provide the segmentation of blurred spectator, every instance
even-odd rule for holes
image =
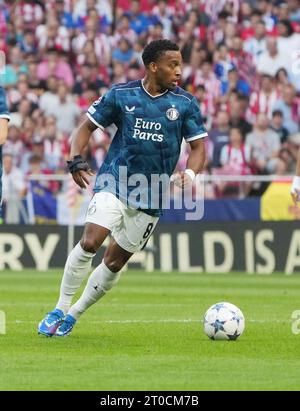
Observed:
[[[246,41],[244,45],[244,50],[251,55],[256,66],[258,65],[262,54],[266,51],[266,33],[265,24],[263,20],[260,20],[255,24],[254,29],[254,37],[251,38]]]
[[[14,159],[12,154],[8,151],[4,151],[3,156],[3,188],[2,186],[4,218],[6,223],[13,224],[18,224],[22,218],[20,214],[23,210],[22,200],[26,192],[26,187],[25,178],[22,172],[19,168],[14,165]]]
[[[230,92],[235,90],[240,94],[248,96],[250,92],[250,87],[248,83],[243,79],[239,77],[237,70],[233,68],[228,71],[227,80],[222,82],[222,94],[225,95],[230,93]]]
[[[39,136],[35,136],[32,140],[31,144],[22,156],[20,164],[20,168],[24,174],[24,175],[28,174],[30,166],[29,163],[30,158],[34,155],[37,155],[42,158],[42,168],[47,168],[46,159],[45,161],[44,154],[44,143],[43,138]]]
[[[299,102],[297,98],[296,99],[296,94],[295,90],[293,86],[288,83],[283,89],[283,93],[282,98],[275,102],[273,106],[272,105],[272,110],[280,110],[283,115],[283,126],[287,129],[290,134],[297,133],[299,130]]]
[[[200,70],[196,70],[195,74],[192,74],[191,79],[193,87],[197,87],[199,85],[203,85],[205,89],[206,94],[210,107],[209,111],[214,114],[216,110],[216,107],[219,102],[219,98],[221,97],[221,84],[213,71],[211,61],[204,61],[201,66]]]
[[[8,60],[9,64],[6,67],[3,78],[3,82],[4,86],[8,87],[12,86],[16,84],[18,79],[18,75],[21,73],[27,73],[28,69],[26,63],[25,65],[21,50],[19,46],[13,46],[9,52]]]
[[[246,81],[250,85],[252,90],[256,90],[258,87],[258,82],[257,77],[256,68],[254,64],[252,55],[243,50],[243,41],[236,35],[232,40],[232,45],[230,49],[230,53],[231,59],[238,72],[240,78]]]
[[[29,29],[28,29],[24,31],[24,36],[19,42],[20,47],[22,52],[26,53],[30,53],[35,54],[37,51],[37,45],[35,39],[35,34],[33,30]]]
[[[168,5],[168,1],[166,0],[158,0],[156,5],[154,6],[153,10],[153,14],[158,20],[162,25],[163,29],[163,37],[169,39],[171,38],[172,32],[172,18],[174,14],[174,10]]]
[[[57,95],[58,85],[58,80],[56,76],[52,75],[51,75],[47,78],[46,85],[46,90],[40,97],[39,101],[39,105],[42,111],[44,112],[45,116],[49,115],[51,112],[53,107],[56,107],[59,101],[59,99]]]
[[[243,137],[240,130],[237,128],[230,128],[229,143],[222,147],[220,161],[222,167],[218,170],[218,174],[238,176],[249,175],[253,173],[250,166],[251,160],[251,149],[248,145],[243,143]],[[251,183],[247,182],[236,182],[222,182],[218,184],[218,188],[222,195],[226,195],[226,193],[234,194],[240,196],[244,196],[248,194],[251,188]]]
[[[272,115],[272,120],[270,125],[271,129],[277,133],[280,139],[281,144],[283,144],[287,142],[288,137],[289,133],[287,129],[283,126],[283,115],[281,111],[279,110],[273,110]]]
[[[114,43],[117,44],[123,38],[127,39],[131,44],[134,44],[138,37],[136,33],[130,26],[131,21],[129,15],[124,14],[122,16],[118,22],[113,38],[114,38]]]
[[[57,170],[64,169],[65,164],[65,160],[67,159],[69,151],[69,146],[66,137],[58,130],[55,117],[51,116],[46,118],[45,123],[45,127],[43,135],[44,155],[45,161],[49,169],[53,171]],[[75,122],[74,125],[75,128]]]
[[[233,63],[228,52],[228,48],[224,45],[220,45],[217,50],[216,54],[215,55],[215,66],[214,70],[217,77],[221,82],[221,86],[222,94],[225,94],[226,92],[227,87],[228,83],[228,75],[229,71],[233,69],[234,67]]]
[[[140,6],[140,2],[137,0],[132,0],[131,3],[130,10],[125,13],[129,16],[131,24],[130,25],[137,35],[140,35],[146,33],[151,23],[150,20],[147,15],[142,12]]]
[[[261,54],[257,67],[258,72],[269,75],[269,76],[274,77],[280,68],[287,68],[287,58],[286,53],[278,51],[277,42],[276,38],[272,37],[268,37],[266,41],[266,46],[267,50]]]
[[[56,106],[51,107],[50,113],[56,118],[57,124],[57,129],[69,136],[74,129],[76,124],[76,121],[80,114],[80,110],[77,104],[73,101],[73,97],[68,93],[68,89],[67,84],[61,83],[58,87],[57,93],[58,97],[58,102]]]
[[[220,157],[222,148],[229,142],[229,114],[225,111],[220,111],[217,113],[216,124],[216,128],[212,129],[209,134],[210,141],[212,142],[212,156],[210,164],[213,168],[221,166],[221,162]]]
[[[294,22],[300,23],[300,7],[299,0],[287,0],[287,7],[289,14],[289,20],[292,22],[296,21]]]
[[[37,154],[32,154],[29,159],[29,168],[27,174],[27,176],[34,175],[40,175],[42,174],[47,175],[51,175],[52,171],[46,168],[43,168],[43,158],[41,155]],[[58,191],[59,187],[59,183],[57,181],[49,180],[41,180],[39,181],[35,180],[31,180],[30,186],[31,185],[32,190],[38,190],[40,186],[41,187],[54,194]]]
[[[17,2],[15,9],[15,15],[16,17],[20,16],[23,18],[24,22],[28,28],[32,28],[35,25],[41,22],[44,16],[44,12],[43,9],[40,4],[39,4],[35,1],[31,1],[26,0],[28,1],[21,1]]]
[[[102,87],[106,87],[106,83],[100,79],[98,75],[97,66],[88,64],[85,64],[80,67],[80,71],[76,80],[73,90],[74,93],[80,95],[84,93],[87,90],[92,87],[96,89],[96,90]]]
[[[275,87],[275,84],[272,77],[264,73],[260,78],[260,88],[258,91],[254,91],[250,96],[249,107],[247,114],[247,119],[253,124],[257,115],[262,112],[267,114],[268,118],[271,119],[273,107],[276,102],[279,98],[279,94]]]
[[[54,49],[48,49],[46,54],[46,58],[38,65],[37,70],[37,76],[39,79],[46,80],[50,75],[55,76],[59,79],[62,79],[68,86],[72,87],[74,83],[74,79],[72,71],[70,65],[60,57],[59,58],[58,52]]]
[[[92,53],[96,55],[96,64],[99,64],[99,62],[104,65],[109,65],[111,57],[111,45],[106,34],[98,32],[98,25],[96,20],[89,18],[86,23],[86,28],[84,32],[80,32],[77,36],[73,38],[72,43],[72,49],[75,54],[82,54],[78,59],[78,63],[80,64],[88,61],[88,55]]]
[[[10,109],[13,112],[18,110],[18,108],[19,104],[22,99],[25,99],[36,105],[38,104],[38,98],[36,94],[29,89],[29,85],[27,80],[23,79],[25,80],[19,80],[16,85],[16,87],[11,89],[8,93],[8,101]]]
[[[55,10],[57,18],[61,26],[63,26],[67,28],[68,29],[74,29],[76,26],[73,16],[71,12],[66,10],[65,7],[65,1],[63,0],[56,0],[54,3]]]
[[[275,75],[275,81],[276,85],[279,95],[282,95],[283,93],[284,86],[290,84],[290,79],[287,70],[283,68],[280,68]]]
[[[229,138],[229,144],[224,145],[221,150],[220,161],[222,166],[222,170],[221,170],[224,174],[243,175],[251,174],[252,173],[249,165],[251,160],[251,150],[249,145],[243,143],[243,136],[238,128],[231,128]]]
[[[125,74],[125,69],[124,65],[120,62],[119,61],[115,61],[113,64],[112,72],[111,83],[114,84],[123,83],[127,81],[126,72]]]
[[[36,30],[36,36],[38,40],[38,46],[40,50],[53,49],[58,50],[62,50],[66,52],[70,51],[70,46],[69,33],[66,27],[60,26],[58,20],[55,18],[48,19],[46,24],[39,25]]]
[[[11,125],[8,130],[8,137],[5,146],[5,150],[9,153],[11,154],[13,160],[14,166],[15,166],[19,167],[20,165],[21,160],[25,150],[25,147],[23,142],[21,138],[21,133],[20,128],[16,127],[15,125]]]
[[[98,13],[99,16],[103,17],[105,24],[110,24],[112,20],[112,9],[111,2],[108,0],[78,0],[75,2],[73,14],[74,18],[78,20],[78,19],[86,17],[88,14],[88,10],[91,9],[96,9]]]
[[[246,119],[246,113],[247,107],[249,102],[247,97],[239,94],[237,96],[233,98],[230,102],[229,108],[230,116],[230,124],[229,122],[230,127],[235,127],[240,129],[243,136],[243,138],[252,130],[252,126]]]
[[[284,174],[285,170],[285,163],[279,158],[280,144],[280,138],[274,131],[269,128],[269,120],[265,113],[258,113],[257,120],[253,131],[246,136],[246,144],[250,146],[253,164],[257,171],[261,173],[274,174]]]
[[[129,65],[133,57],[133,50],[128,40],[124,38],[121,38],[116,49],[113,51],[112,56],[113,62],[119,62],[123,64]]]

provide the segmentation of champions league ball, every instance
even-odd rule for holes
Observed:
[[[226,302],[221,302],[211,306],[206,312],[204,316],[204,331],[206,335],[210,338],[214,340],[235,340],[243,333],[245,325],[245,321],[244,316],[240,309],[234,305],[230,303]]]

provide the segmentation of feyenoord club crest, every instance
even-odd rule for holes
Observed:
[[[173,107],[171,108],[170,108],[166,111],[166,115],[169,120],[173,121],[178,119],[179,115],[179,113],[177,109]]]

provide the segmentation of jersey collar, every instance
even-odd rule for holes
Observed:
[[[141,82],[141,86],[144,92],[149,96],[154,99],[162,96],[168,92],[170,90],[166,89],[166,91],[158,95],[154,96],[148,92],[145,88],[143,83],[144,81],[144,79],[140,80]]]

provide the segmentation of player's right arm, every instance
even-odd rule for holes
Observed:
[[[0,118],[0,146],[4,144],[7,138],[8,132],[8,120],[5,118]]]
[[[8,133],[8,124],[10,117],[6,102],[6,98],[5,91],[0,85],[0,146],[4,144],[6,141]]]
[[[80,187],[84,189],[89,185],[89,176],[92,176],[93,174],[88,164],[81,156],[82,152],[89,142],[91,135],[97,126],[87,118],[85,119],[73,133],[71,137],[71,142],[70,159],[68,162],[69,169],[76,184]]]
[[[90,106],[86,114],[87,118],[72,135],[71,150],[70,155],[71,159],[68,163],[69,169],[72,174],[74,180],[81,188],[85,188],[89,183],[88,177],[93,175],[87,163],[81,158],[81,153],[88,143],[91,136],[92,132],[98,128],[104,129],[114,122],[116,122],[116,116],[117,112],[115,102],[115,91],[112,87],[105,95],[101,97]]]
[[[292,199],[295,205],[300,201],[300,147],[298,151],[296,170],[296,175],[294,176],[291,188],[291,191],[290,191]]]

